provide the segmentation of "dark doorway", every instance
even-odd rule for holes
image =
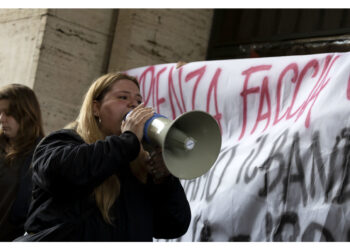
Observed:
[[[278,56],[291,55],[313,54],[317,53],[340,52],[350,51],[350,9],[215,9],[214,16],[207,56],[207,60]]]

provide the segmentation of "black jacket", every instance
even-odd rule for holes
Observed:
[[[25,223],[31,199],[32,183],[32,174],[30,166],[34,149],[34,146],[32,151],[24,156],[18,157],[14,160],[13,164],[12,169],[18,169],[17,181],[10,179],[15,177],[14,176],[5,174],[5,178],[10,178],[9,181],[13,181],[14,185],[16,185],[16,190],[14,194],[9,199],[9,196],[5,197],[4,205],[6,206],[5,202],[9,202],[10,209],[8,214],[2,214],[1,216],[0,237],[0,241],[11,241],[17,237],[24,234],[24,223]],[[2,194],[4,191],[5,193],[9,190],[2,190]],[[5,162],[1,159],[3,162],[0,164],[5,164]]]
[[[71,223],[74,231],[62,240],[67,241],[152,241],[153,237],[166,239],[179,237],[187,231],[191,216],[189,205],[182,187],[178,179],[170,176],[164,183],[156,185],[150,182],[143,184],[138,181],[129,170],[129,162],[136,158],[140,149],[140,145],[136,136],[130,132],[126,132],[119,136],[108,136],[105,140],[90,144],[86,144],[78,134],[72,130],[60,130],[46,137],[38,146],[33,157],[33,199],[25,226],[26,232],[33,233],[64,223]],[[120,194],[112,208],[113,226],[104,221],[92,195],[94,188],[100,185],[105,179],[113,174],[117,174],[121,184]]]
[[[31,199],[32,185],[32,171],[31,164],[33,152],[30,153],[30,154],[23,158],[23,162],[22,160],[18,161],[21,162],[20,172],[20,176],[17,194],[16,198],[12,206],[10,217],[10,221],[14,224],[21,226],[21,234],[24,233],[23,228],[24,223],[26,220],[26,218]]]

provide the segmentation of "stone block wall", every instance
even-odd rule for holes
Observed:
[[[213,13],[213,9],[120,9],[109,66],[109,71],[120,71],[142,66],[183,61],[200,61],[205,60],[210,33]]]
[[[12,83],[20,83],[32,87],[34,86],[34,82],[39,56],[40,48],[42,41],[47,15],[47,9],[0,9],[0,86]]]
[[[209,9],[42,9],[0,9],[0,85],[16,82],[24,84],[33,88],[37,95],[41,106],[46,134],[63,127],[75,119],[78,114],[84,95],[94,79],[103,74],[112,71],[120,71],[142,66],[183,61],[196,61],[205,60],[212,20],[213,10]]]
[[[45,33],[41,47],[40,56],[35,81],[34,90],[40,99],[44,120],[44,124],[48,132],[59,129],[75,119],[78,114],[85,93],[94,79],[106,72],[109,57],[110,47],[114,32],[115,22],[115,10],[111,9],[105,9],[91,10],[80,9],[68,10],[61,9],[59,10],[49,10],[45,29]]]

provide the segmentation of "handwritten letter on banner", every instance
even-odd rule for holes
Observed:
[[[172,119],[187,111],[196,109],[208,112],[218,121],[222,134],[222,147],[218,160],[207,174],[192,180],[181,180],[191,206],[192,220],[188,232],[178,241],[350,241],[350,53],[337,53],[300,56],[194,62],[177,69],[174,64],[166,64],[144,67],[130,70],[126,72],[138,78],[146,105],[154,107],[156,111]]]

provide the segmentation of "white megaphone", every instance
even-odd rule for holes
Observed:
[[[201,111],[190,111],[183,114],[172,121],[160,114],[156,113],[145,123],[144,130],[144,141],[152,146],[156,145],[162,147],[162,155],[166,166],[170,173],[179,178],[184,179],[191,179],[199,177],[207,172],[214,164],[219,154],[221,147],[221,135],[219,127],[215,119],[208,113]]]

